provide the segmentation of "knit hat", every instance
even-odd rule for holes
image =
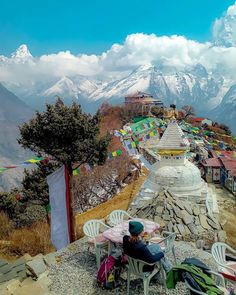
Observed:
[[[130,221],[129,224],[129,231],[131,235],[136,236],[137,236],[142,232],[144,228],[143,224],[137,221]]]

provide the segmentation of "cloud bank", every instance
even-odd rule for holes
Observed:
[[[63,51],[38,57],[33,57],[28,50],[26,45],[21,45],[11,57],[0,56],[0,81],[8,82],[34,84],[40,82],[44,82],[64,76],[70,76],[81,75],[106,78],[111,77],[119,77],[122,73],[126,73],[141,65],[148,64],[168,66],[172,66],[180,70],[187,66],[191,66],[200,63],[210,71],[216,71],[220,74],[236,80],[236,1],[235,4],[229,7],[222,17],[216,20],[213,25],[213,35],[211,41],[203,43],[188,39],[182,36],[158,36],[154,34],[149,34],[139,33],[128,35],[123,44],[115,44],[108,50],[100,55],[88,55],[84,54],[74,55],[69,51]]]

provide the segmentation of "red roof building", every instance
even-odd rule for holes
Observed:
[[[125,103],[128,104],[139,104],[146,105],[161,106],[159,107],[163,106],[163,102],[162,101],[155,98],[150,94],[143,92],[139,91],[131,95],[127,95],[125,98]]]

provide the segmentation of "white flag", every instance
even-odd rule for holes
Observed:
[[[66,195],[65,166],[63,166],[51,174],[47,178],[47,182],[49,186],[49,196],[51,208],[51,239],[52,243],[55,247],[58,250],[66,246],[70,243],[68,224],[69,219],[67,215]]]

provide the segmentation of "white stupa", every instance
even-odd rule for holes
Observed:
[[[145,200],[155,197],[158,193],[164,189],[168,190],[176,196],[182,199],[187,199],[190,201],[194,201],[198,202],[203,200],[207,202],[213,198],[209,194],[207,183],[201,178],[200,170],[186,158],[186,153],[189,148],[190,144],[188,140],[181,129],[175,121],[171,121],[168,125],[162,137],[156,147],[161,160],[158,161],[151,166],[150,173],[142,188],[137,201],[142,199]],[[210,204],[211,208],[212,204]]]

